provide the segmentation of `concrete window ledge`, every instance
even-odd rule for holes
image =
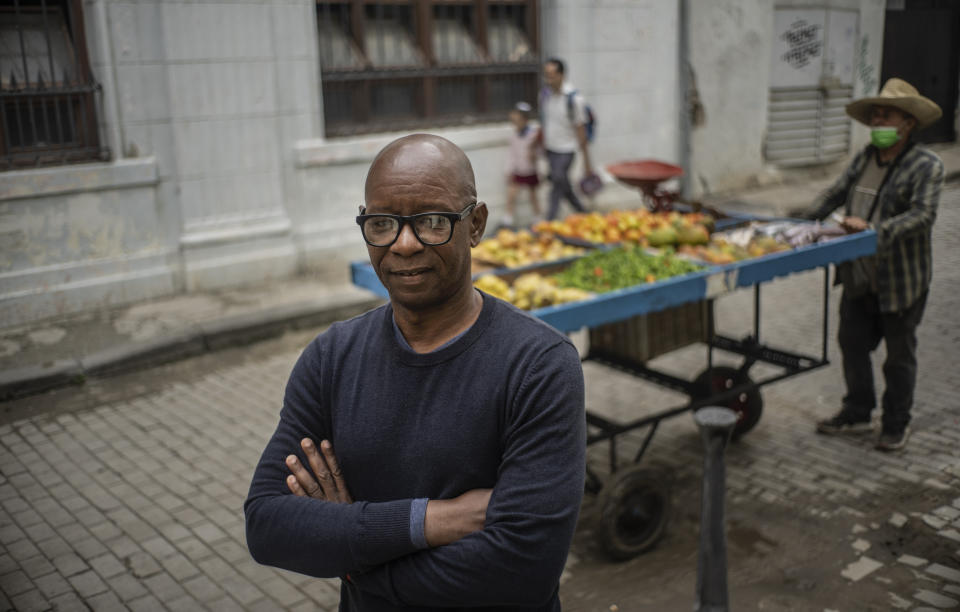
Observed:
[[[154,156],[135,159],[125,159],[107,163],[80,164],[4,172],[0,173],[0,201],[39,197],[153,185],[159,182],[158,166]]]
[[[296,166],[301,168],[369,163],[384,146],[395,139],[411,132],[396,132],[348,138],[301,140],[294,145]],[[472,127],[463,127],[433,130],[429,132],[450,140],[466,151],[494,147],[506,146],[511,127],[508,122]]]

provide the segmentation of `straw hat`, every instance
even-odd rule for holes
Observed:
[[[938,105],[930,99],[920,95],[917,89],[902,79],[896,78],[889,78],[877,96],[860,99],[850,103],[845,108],[847,115],[864,124],[869,125],[873,105],[878,105],[894,107],[913,116],[918,121],[917,130],[921,129],[930,125],[941,117],[942,111]]]

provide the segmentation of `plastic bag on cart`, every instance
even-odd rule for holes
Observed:
[[[753,222],[748,226],[727,232],[727,240],[732,243],[744,247],[757,236],[766,236],[771,237],[794,248],[825,241],[846,235],[846,231],[838,225],[832,223],[783,221],[776,221],[767,223]]]
[[[826,241],[846,235],[847,233],[842,227],[832,224],[822,224],[818,222],[812,223],[798,223],[792,224],[792,227],[783,228],[780,233],[781,239],[789,244],[793,248]]]

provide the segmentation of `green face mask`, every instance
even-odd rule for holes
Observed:
[[[880,149],[885,149],[890,147],[897,143],[900,138],[896,127],[875,127],[871,129],[871,141],[873,145]]]

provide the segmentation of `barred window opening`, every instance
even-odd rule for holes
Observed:
[[[0,3],[0,170],[106,159],[108,154],[98,143],[95,97],[100,91],[90,73],[82,28],[82,9],[80,0],[8,0]]]
[[[317,1],[319,57],[321,62],[323,106],[327,137],[448,125],[458,125],[505,120],[507,111],[520,99],[535,105],[540,72],[538,42],[538,1],[532,0],[419,0],[380,2],[365,0]]]

